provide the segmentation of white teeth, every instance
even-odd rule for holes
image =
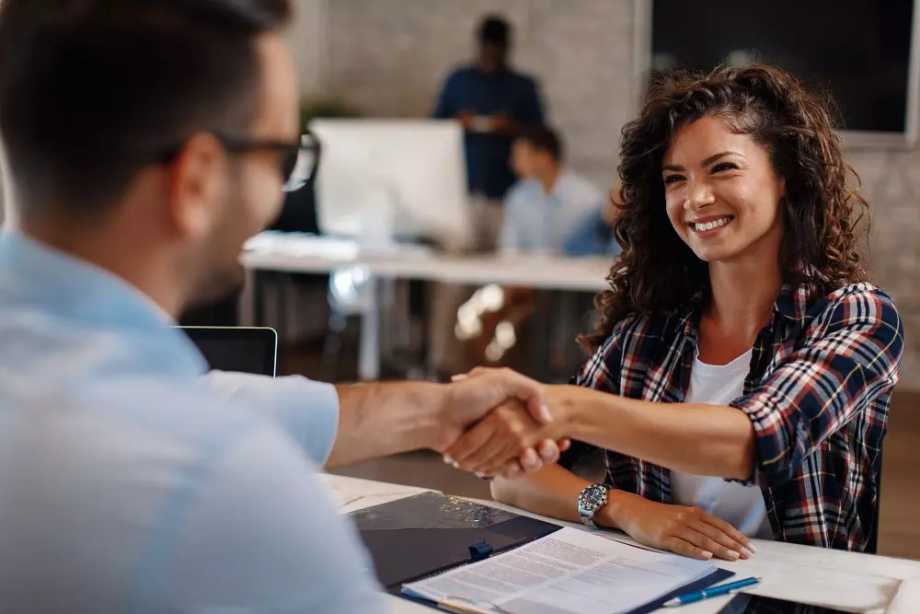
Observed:
[[[721,227],[727,224],[731,219],[730,217],[724,217],[713,221],[700,224],[698,223],[692,223],[693,228],[697,231],[706,231]]]

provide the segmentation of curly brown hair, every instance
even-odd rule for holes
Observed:
[[[578,339],[587,350],[596,350],[611,333],[615,324],[627,316],[675,313],[697,294],[709,299],[708,268],[676,234],[667,216],[661,168],[664,155],[674,134],[682,127],[704,116],[720,116],[736,133],[749,135],[768,151],[775,172],[785,180],[786,191],[781,206],[785,231],[780,253],[783,282],[806,286],[813,295],[866,279],[856,247],[856,226],[869,206],[858,192],[859,178],[843,158],[834,126],[831,99],[808,92],[791,74],[766,64],[741,68],[721,67],[706,75],[680,71],[662,75],[650,87],[640,116],[623,128],[619,173],[621,189],[614,205],[620,210],[613,231],[623,250],[607,277],[611,287],[598,295],[594,301],[600,320],[595,331]],[[848,172],[855,178],[855,189],[847,185]]]

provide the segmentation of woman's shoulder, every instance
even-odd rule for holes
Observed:
[[[893,299],[889,294],[869,282],[859,282],[845,285],[828,291],[815,300],[810,302],[802,317],[798,335],[801,343],[807,344],[828,340],[842,347],[872,347],[885,348],[896,363],[903,348],[904,326]]]
[[[886,320],[893,318],[898,319],[898,313],[893,298],[883,290],[869,282],[855,282],[831,290],[812,303],[808,310],[814,318],[824,314],[863,320],[872,319]]]
[[[889,294],[869,281],[861,281],[848,284],[834,289],[827,293],[826,297],[830,300],[838,300],[847,297],[858,297],[862,296],[866,297],[875,296],[879,297],[889,302],[893,302]]]

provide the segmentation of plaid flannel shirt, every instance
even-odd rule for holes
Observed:
[[[887,425],[890,396],[898,379],[903,340],[903,326],[891,297],[869,283],[856,283],[809,302],[806,289],[783,286],[775,304],[771,321],[757,336],[743,395],[729,403],[749,416],[756,437],[755,466],[750,482],[761,487],[774,537],[779,540],[823,547],[865,551],[876,527],[881,465],[881,448]],[[612,333],[575,378],[576,384],[627,397],[659,402],[678,403],[684,401],[697,348],[701,301],[695,300],[680,314],[659,317],[630,316],[617,323]],[[658,502],[672,503],[669,469],[608,450],[606,454],[607,482],[613,486]]]

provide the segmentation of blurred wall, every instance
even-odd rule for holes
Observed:
[[[499,11],[513,23],[515,30],[514,66],[539,78],[551,122],[560,129],[567,143],[569,164],[605,189],[611,188],[615,174],[620,127],[636,113],[638,92],[634,73],[636,29],[642,26],[633,0],[405,0],[296,0],[300,14],[290,34],[304,94],[338,96],[370,116],[412,117],[429,115],[443,77],[451,68],[473,57],[473,30],[482,14]],[[907,344],[902,388],[920,388],[920,334],[920,290],[920,147],[909,151],[850,151],[847,156],[861,176],[865,195],[871,204],[872,220],[869,263],[873,281],[893,295],[904,319]]]

